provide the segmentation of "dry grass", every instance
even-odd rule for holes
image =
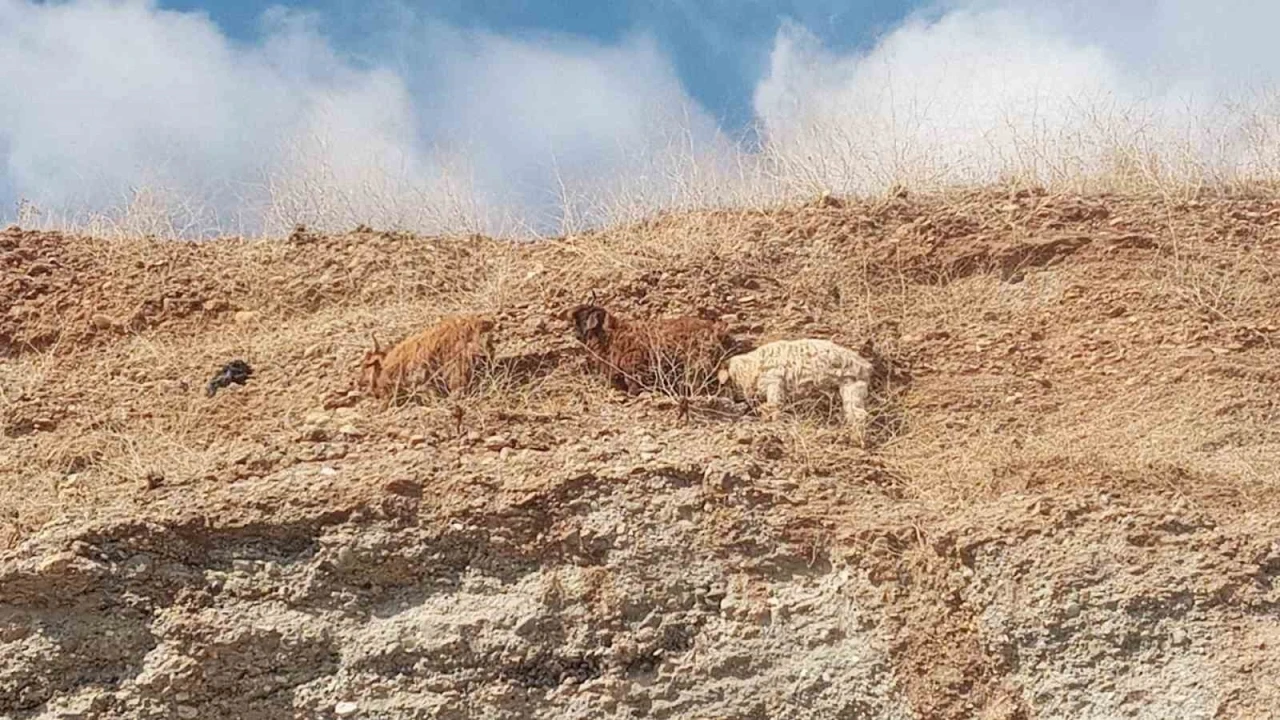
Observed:
[[[121,189],[119,201],[94,208],[46,206],[21,199],[12,218],[20,227],[79,233],[101,238],[281,237],[300,225],[328,234],[366,226],[429,235],[483,234],[517,240],[572,235],[642,222],[662,213],[687,213],[711,208],[773,210],[828,193],[871,200],[899,188],[928,195],[989,186],[1043,187],[1054,193],[1118,193],[1153,196],[1171,203],[1247,187],[1275,188],[1280,181],[1280,94],[1268,89],[1179,108],[1163,98],[1060,97],[1038,112],[1017,105],[1003,112],[983,99],[984,121],[963,129],[925,98],[919,106],[904,97],[899,107],[881,104],[894,90],[889,85],[843,101],[815,97],[802,113],[773,128],[761,122],[733,137],[722,132],[703,138],[685,112],[651,118],[652,136],[635,148],[618,148],[597,166],[567,177],[553,154],[542,159],[537,185],[545,189],[545,200],[530,199],[512,187],[484,187],[464,148],[440,146],[422,154],[395,147],[422,166],[413,170],[400,163],[374,163],[358,171],[336,167],[331,138],[316,134],[290,139],[277,165],[236,181],[235,187],[210,187],[185,195],[142,184]]]
[[[802,498],[855,486],[873,502],[911,506],[927,517],[1013,493],[1092,490],[1114,493],[1170,492],[1204,505],[1270,504],[1280,495],[1280,417],[1274,394],[1280,296],[1275,280],[1280,201],[1268,193],[1216,190],[1188,201],[1149,195],[1085,195],[1023,192],[1016,186],[919,197],[814,202],[772,211],[703,211],[671,215],[543,243],[515,244],[468,238],[433,239],[374,233],[187,245],[144,240],[63,238],[42,246],[58,260],[45,295],[21,301],[28,314],[6,327],[20,353],[0,363],[0,408],[8,437],[0,448],[0,543],[10,544],[49,521],[144,503],[151,485],[198,488],[284,472],[338,442],[351,452],[402,452],[384,444],[418,435],[427,445],[454,442],[460,433],[528,432],[552,446],[604,431],[639,432],[683,422],[689,444],[677,451],[697,455],[702,438],[739,426],[794,474]],[[603,304],[632,318],[707,311],[728,319],[735,335],[759,342],[782,337],[825,336],[856,348],[870,336],[895,374],[873,394],[873,441],[859,448],[823,406],[767,421],[698,392],[688,407],[651,398],[625,401],[590,374],[562,313],[595,289]],[[497,317],[499,362],[467,396],[382,405],[347,396],[372,329],[390,342],[451,312],[482,312]],[[205,399],[202,387],[218,366],[237,356],[257,370],[249,384]],[[94,329],[94,314],[124,315],[144,301],[195,295],[197,310],[161,303],[127,328]],[[334,416],[328,444],[301,439],[316,414]],[[348,438],[335,429],[349,423],[359,434]],[[9,282],[28,269],[8,268]]]

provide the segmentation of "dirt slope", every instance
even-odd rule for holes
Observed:
[[[0,718],[279,717],[460,718],[1208,718],[1280,716],[1280,196],[1238,193],[1177,200],[988,190],[938,197],[822,202],[770,212],[703,212],[535,244],[373,233],[254,242],[118,242],[9,230],[0,244]],[[587,374],[561,313],[594,290],[609,307],[632,316],[692,312],[725,319],[744,340],[822,335],[855,347],[872,338],[883,372],[874,394],[874,428],[864,446],[818,411],[765,420],[725,398],[695,397],[687,417],[663,394],[624,399]],[[371,330],[388,341],[454,310],[490,312],[500,320],[499,366],[476,395],[386,408],[349,391]],[[256,368],[252,381],[207,398],[203,386],[222,363],[239,356]]]

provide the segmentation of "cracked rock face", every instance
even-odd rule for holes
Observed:
[[[919,717],[972,714],[977,707],[990,717],[1106,717],[1211,716],[1228,710],[1262,708],[1276,696],[1255,673],[1277,669],[1274,579],[1280,570],[1280,550],[1242,528],[1088,503],[1004,509],[935,539],[935,549],[905,561],[885,561],[903,551],[836,557],[788,539],[768,522],[772,511],[750,479],[717,463],[702,472],[633,469],[624,477],[566,475],[566,482],[433,525],[406,523],[407,507],[374,508],[389,496],[369,497],[346,519],[299,511],[283,524],[212,527],[198,518],[66,528],[10,554],[0,576],[0,711],[13,718],[218,716],[521,717]],[[990,531],[1005,523],[1021,523],[1028,535],[1015,543]],[[1128,518],[1122,533],[1109,521],[1119,512]],[[884,533],[875,543],[891,546],[897,536]]]
[[[689,717],[777,717],[812,711],[822,716],[911,717],[895,688],[885,633],[849,591],[854,576],[760,528],[756,541],[730,548],[707,536],[710,512],[731,513],[754,528],[748,511],[707,502],[701,483],[657,473],[635,475],[627,482],[589,484],[499,517],[506,529],[486,529],[486,516],[456,520],[438,531],[379,523],[248,530],[120,526],[104,528],[65,554],[9,562],[6,579],[0,709],[16,716],[167,717],[197,709],[206,716],[274,717],[334,711],[396,717]]]

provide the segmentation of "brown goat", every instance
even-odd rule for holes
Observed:
[[[363,360],[360,384],[377,398],[395,394],[403,388],[427,383],[445,394],[459,391],[470,384],[475,370],[482,362],[492,360],[494,354],[492,333],[496,324],[488,318],[470,315],[448,316],[419,333],[404,339],[388,350],[382,349],[374,335],[374,348],[366,352]]]
[[[713,376],[718,365],[731,349],[731,340],[725,326],[721,323],[688,316],[642,321],[629,321],[613,315],[599,305],[586,304],[575,307],[570,313],[576,337],[589,351],[596,367],[604,372],[613,386],[632,395],[644,387],[652,387],[658,382],[678,378],[696,388]]]

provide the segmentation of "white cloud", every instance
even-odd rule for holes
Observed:
[[[133,187],[145,187],[196,203],[216,215],[223,228],[279,231],[295,220],[334,227],[366,222],[434,230],[498,218],[502,207],[526,219],[543,220],[553,198],[552,157],[563,181],[580,190],[601,178],[621,174],[687,124],[700,139],[715,142],[715,125],[688,99],[666,60],[642,37],[611,47],[552,38],[521,41],[434,25],[409,24],[387,39],[414,50],[395,70],[385,66],[363,67],[333,51],[312,17],[276,8],[265,14],[263,41],[249,46],[233,43],[203,15],[160,10],[150,1],[79,0],[56,4],[0,0],[0,165],[9,192],[54,210],[73,211],[117,206]],[[683,107],[690,109],[689,123],[662,114]]]
[[[482,187],[501,188],[532,212],[554,212],[559,181],[569,183],[568,191],[580,195],[648,169],[652,160],[665,155],[672,144],[689,137],[700,148],[724,147],[715,123],[684,91],[669,62],[646,37],[632,37],[612,47],[552,36],[519,41],[483,32],[464,32],[433,24],[425,30],[423,46],[442,59],[425,79],[441,102],[422,118],[426,135],[464,148]]]
[[[89,0],[60,4],[35,4],[22,0],[0,0],[0,94],[9,99],[0,115],[0,135],[9,149],[3,163],[14,191],[44,207],[78,211],[118,204],[132,188],[145,188],[195,203],[208,213],[222,213],[224,221],[246,203],[258,205],[263,170],[282,160],[288,144],[326,117],[350,118],[360,126],[330,137],[332,158],[345,174],[358,163],[381,161],[388,147],[404,147],[410,138],[412,109],[398,79],[383,72],[354,70],[338,60],[302,17],[276,13],[265,43],[248,49],[235,46],[204,16],[159,10],[149,3]]]
[[[1114,169],[1119,155],[1195,158],[1198,167],[1239,168],[1245,150],[1256,150],[1273,141],[1245,135],[1249,118],[1237,110],[1223,116],[1225,98],[1278,79],[1280,56],[1266,52],[1260,29],[1280,18],[1280,7],[1259,9],[1249,2],[1202,3],[1194,0],[1144,0],[1127,4],[1101,0],[1076,0],[1052,5],[1032,0],[970,0],[943,3],[908,20],[863,55],[831,55],[803,28],[785,25],[776,38],[769,73],[755,91],[755,108],[779,155],[790,168],[805,167],[814,184],[844,189],[871,189],[900,179],[916,182],[988,181],[1011,173],[1050,181]]]

